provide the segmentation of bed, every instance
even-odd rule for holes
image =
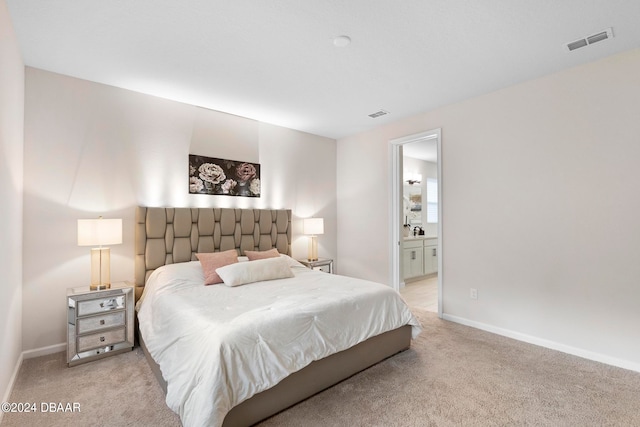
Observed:
[[[383,285],[309,270],[291,258],[291,210],[203,208],[152,208],[138,207],[136,213],[136,299],[144,298],[138,304],[139,340],[151,367],[167,395],[167,405],[180,415],[184,425],[252,425],[382,360],[408,348],[412,337],[419,333],[419,324],[395,292]],[[196,258],[197,253],[220,252],[235,249],[241,257],[247,251],[266,251],[275,248],[282,255],[272,263],[286,262],[293,277],[253,283],[236,287],[222,285],[202,286],[202,270]],[[359,330],[360,323],[369,325],[366,330]],[[217,335],[225,335],[230,342],[222,341]],[[247,261],[241,268],[258,261]]]

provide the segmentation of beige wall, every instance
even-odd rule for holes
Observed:
[[[24,207],[24,350],[32,350],[65,342],[65,314],[64,305],[66,288],[86,285],[90,278],[89,248],[76,245],[76,219],[100,216],[123,219],[123,244],[111,247],[111,281],[133,280],[133,223],[135,206],[214,206],[248,208],[289,208],[293,210],[293,256],[306,257],[306,238],[301,235],[301,218],[313,215],[325,217],[325,234],[318,241],[321,256],[336,257],[336,144],[334,140],[266,124],[243,118],[27,67],[26,80]],[[258,198],[188,195],[188,157],[190,153],[231,159],[259,162],[261,166],[262,196]]]
[[[6,401],[12,376],[20,358],[22,343],[22,245],[23,133],[24,111],[24,67],[7,9],[5,1],[0,0],[0,201],[0,366],[0,394]]]
[[[436,128],[442,128],[443,214],[443,247],[444,313],[452,319],[640,371],[640,310],[636,309],[640,296],[640,220],[640,169],[637,164],[640,157],[640,50],[635,50],[399,121],[377,129],[338,141],[338,252],[343,273],[389,282],[389,236],[390,140]],[[478,300],[469,299],[469,288],[478,288]]]

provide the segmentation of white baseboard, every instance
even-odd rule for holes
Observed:
[[[464,318],[447,314],[443,314],[443,319],[482,330],[517,340],[566,353],[586,359],[614,366],[633,371],[640,372],[640,364],[625,360],[567,345],[537,337],[514,331],[474,321]]]
[[[4,394],[2,402],[8,402],[20,369],[22,364],[23,360],[64,351],[66,350],[66,343],[62,343],[26,351],[24,351],[20,354],[15,366],[14,370]],[[3,414],[0,410],[0,422],[1,424]]]
[[[67,350],[66,349],[66,343],[59,343],[61,344],[56,344],[48,346],[30,350],[24,351],[22,354],[25,359],[29,359],[41,356],[55,353]]]
[[[15,365],[14,370],[7,386],[7,389],[5,390],[2,402],[9,402],[10,397],[21,366],[24,358],[24,353],[21,353],[18,358]],[[0,422],[1,424],[4,412],[0,411]]]

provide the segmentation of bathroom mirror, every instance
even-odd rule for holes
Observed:
[[[422,194],[420,185],[404,185],[403,199],[404,207],[405,224],[409,224],[411,226],[422,226]]]

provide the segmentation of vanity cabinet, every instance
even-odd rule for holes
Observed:
[[[424,254],[423,239],[404,241],[403,257],[404,279],[416,277],[423,275],[424,267]]]
[[[437,238],[411,238],[404,240],[403,251],[403,278],[408,279],[426,275],[433,274],[438,272],[438,261]]]
[[[424,239],[424,275],[434,274],[438,272],[438,264],[437,243],[437,239]]]

